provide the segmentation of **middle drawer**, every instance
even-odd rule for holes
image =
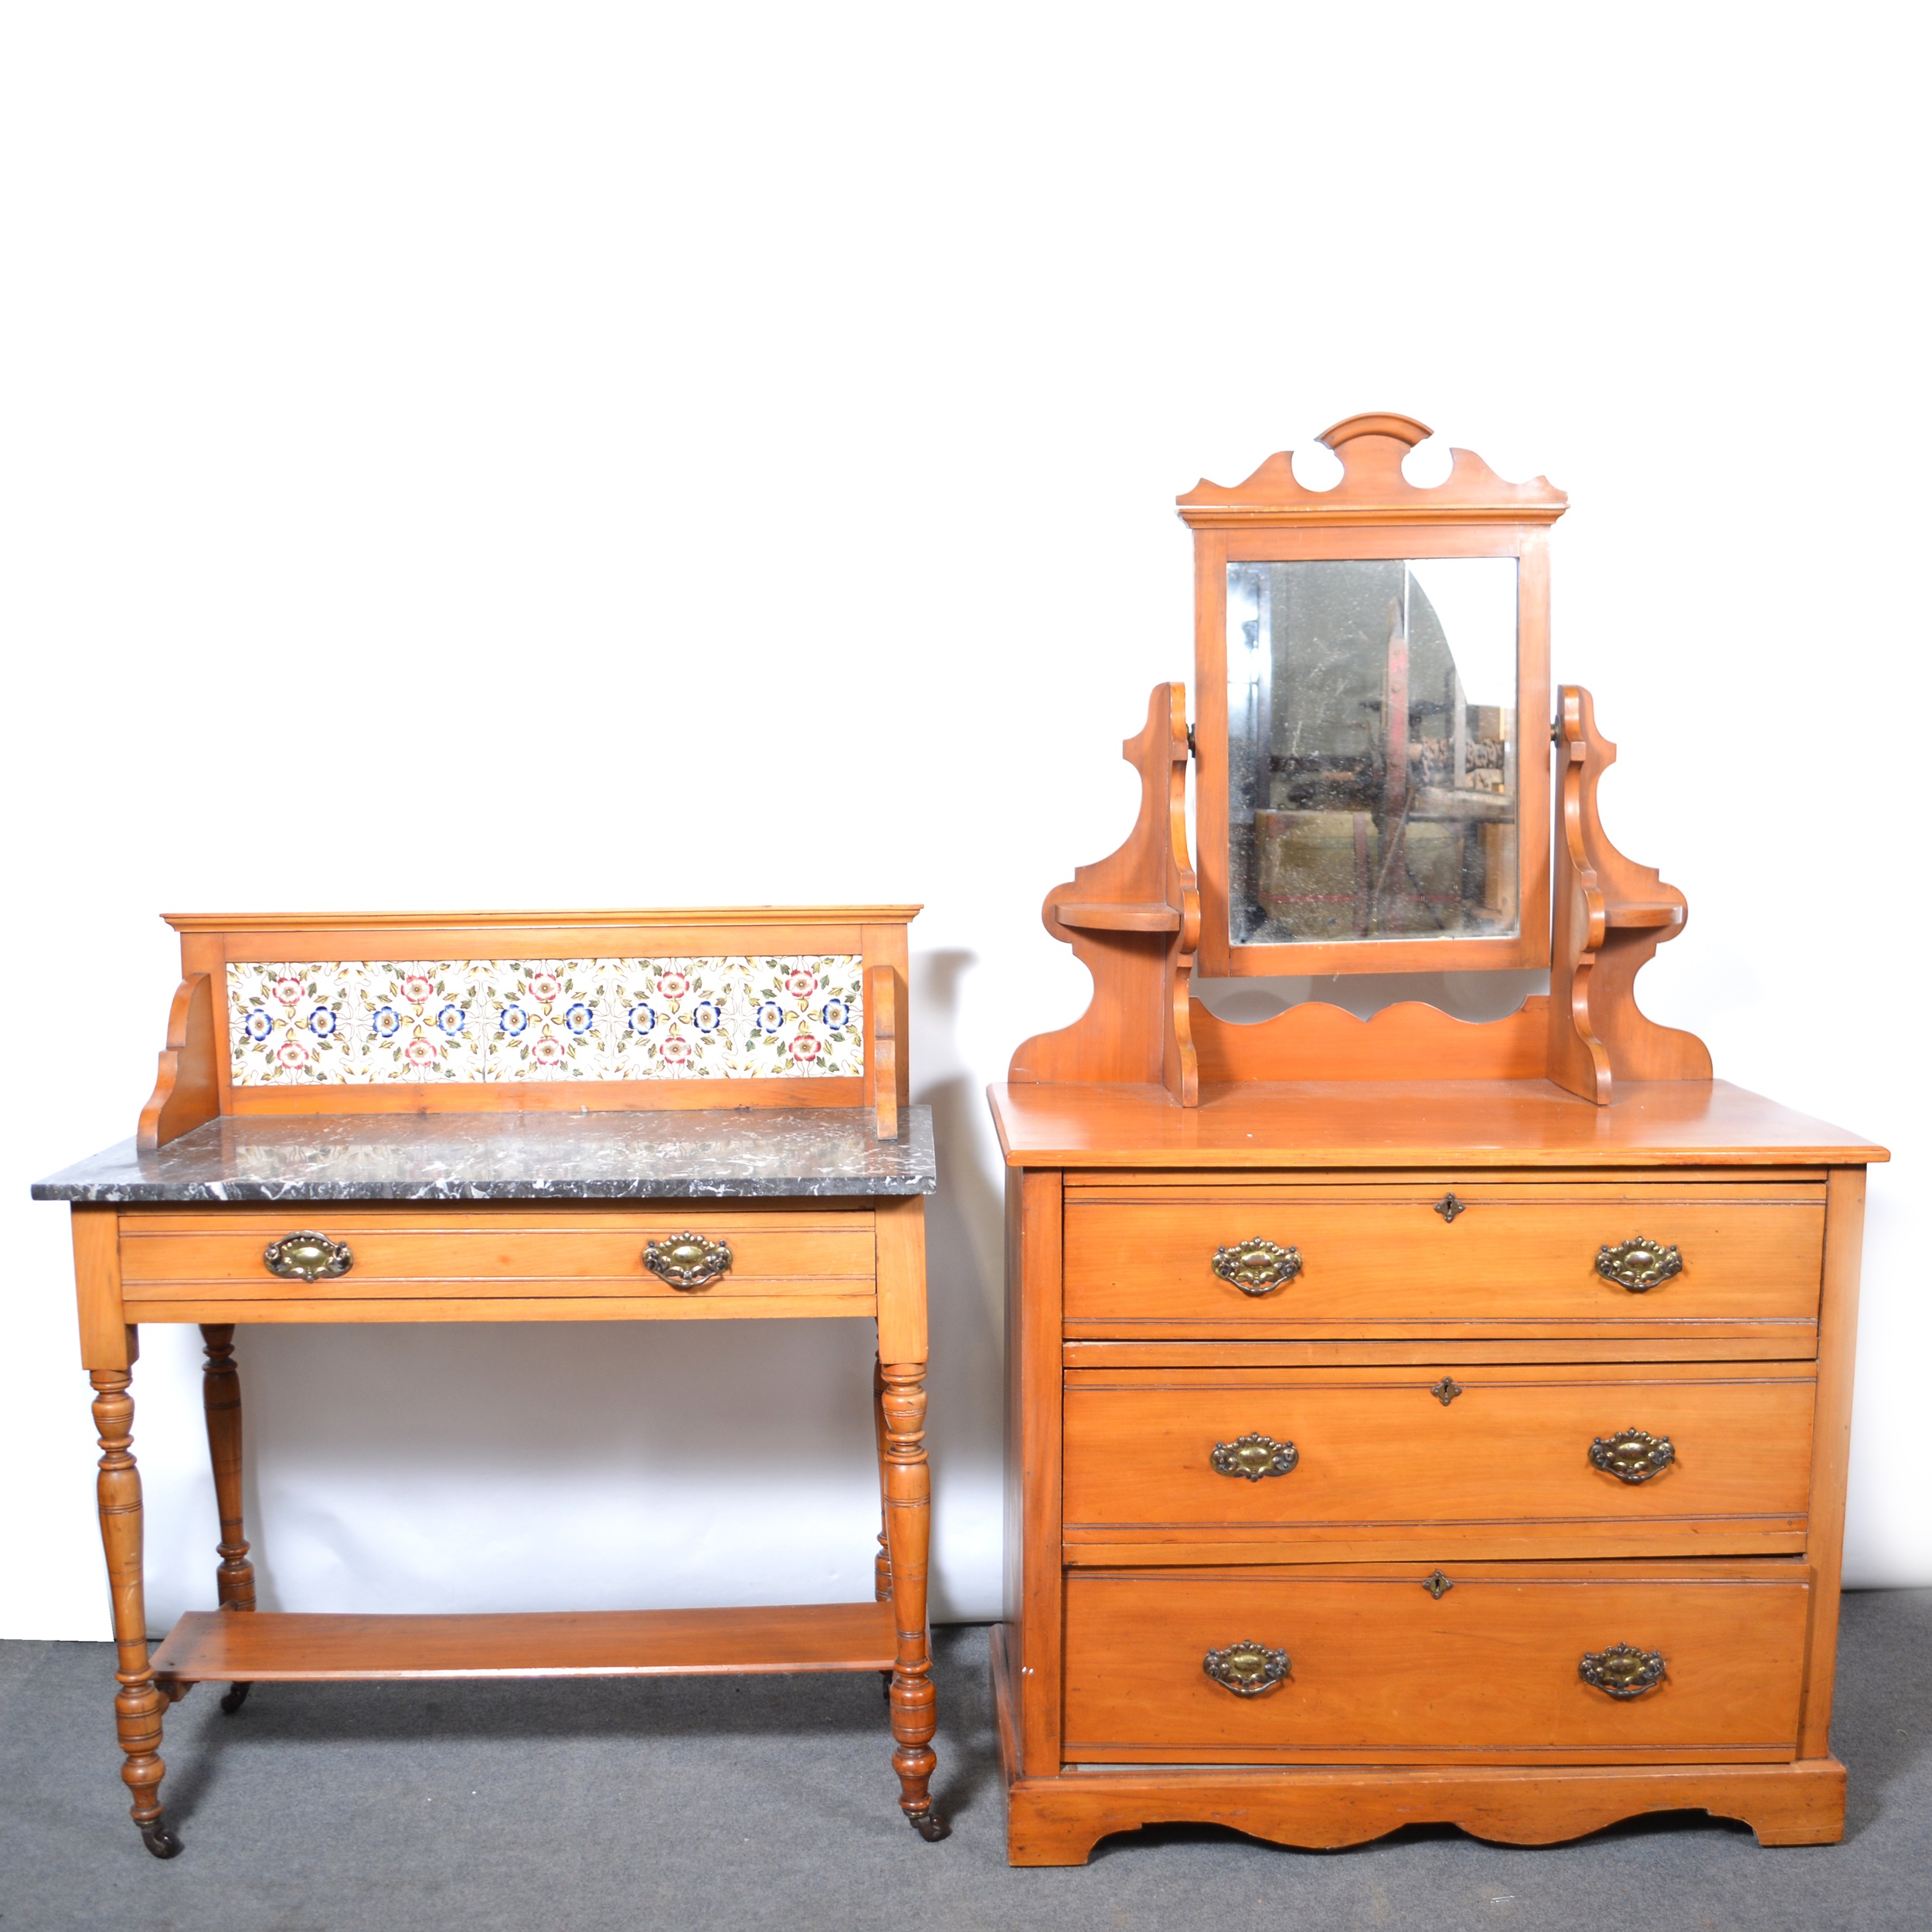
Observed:
[[[1815,1379],[1811,1363],[1461,1366],[1440,1373],[1425,1368],[1073,1369],[1065,1373],[1063,1511],[1067,1561],[1077,1563],[1281,1560],[1284,1544],[1321,1544],[1332,1558],[1453,1552],[1470,1556],[1777,1553],[1802,1549],[1808,1512]]]

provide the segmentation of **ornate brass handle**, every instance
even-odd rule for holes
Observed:
[[[1263,1695],[1286,1679],[1292,1662],[1287,1651],[1252,1642],[1243,1642],[1206,1651],[1202,1668],[1212,1679],[1239,1696],[1250,1697]]]
[[[1675,1461],[1674,1445],[1668,1437],[1659,1438],[1633,1427],[1608,1437],[1593,1440],[1588,1457],[1593,1466],[1628,1484],[1641,1484],[1656,1476]]]
[[[332,1241],[323,1234],[311,1230],[292,1233],[270,1244],[264,1250],[264,1260],[269,1271],[275,1276],[312,1283],[319,1279],[345,1275],[354,1264],[352,1250],[347,1244]]]
[[[1664,1677],[1666,1662],[1661,1652],[1647,1652],[1621,1643],[1600,1653],[1586,1653],[1580,1662],[1579,1673],[1583,1681],[1619,1699],[1633,1699],[1645,1694]]]
[[[1252,1433],[1241,1436],[1231,1443],[1216,1443],[1209,1457],[1213,1468],[1221,1475],[1257,1482],[1265,1478],[1284,1475],[1293,1471],[1298,1461],[1298,1450],[1292,1441],[1278,1441],[1264,1434]]]
[[[1213,1273],[1250,1296],[1264,1295],[1294,1277],[1302,1270],[1302,1260],[1296,1247],[1283,1247],[1264,1239],[1255,1238],[1218,1248],[1211,1264]]]
[[[648,1242],[643,1255],[647,1270],[676,1289],[688,1291],[704,1288],[729,1271],[733,1260],[727,1242],[711,1242],[696,1233],[685,1232],[661,1242]]]
[[[1685,1264],[1677,1247],[1659,1243],[1638,1236],[1622,1242],[1600,1247],[1595,1264],[1600,1277],[1634,1293],[1648,1292],[1681,1272]]]

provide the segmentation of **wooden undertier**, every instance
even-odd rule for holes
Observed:
[[[734,1675],[893,1669],[896,1648],[893,1607],[889,1602],[751,1608],[493,1614],[406,1615],[191,1612],[182,1617],[151,1658],[155,1676],[165,1691],[200,1682],[345,1681],[713,1674]]]

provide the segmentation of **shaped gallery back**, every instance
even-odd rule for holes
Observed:
[[[1011,1080],[1159,1080],[1181,1105],[1198,1104],[1201,1080],[1546,1077],[1580,1097],[1607,1104],[1617,1080],[1710,1079],[1709,1055],[1696,1038],[1645,1020],[1632,996],[1635,973],[1686,921],[1684,895],[1615,850],[1597,818],[1597,784],[1617,753],[1596,728],[1589,693],[1570,685],[1556,693],[1554,785],[1540,723],[1550,706],[1548,530],[1568,503],[1548,482],[1506,483],[1471,451],[1455,450],[1450,478],[1433,489],[1410,483],[1402,460],[1430,431],[1406,416],[1350,417],[1322,435],[1344,464],[1341,482],[1325,492],[1304,488],[1281,452],[1233,488],[1204,482],[1178,500],[1196,549],[1197,722],[1187,726],[1184,686],[1157,686],[1144,730],[1124,747],[1145,787],[1139,822],[1121,850],[1048,894],[1044,921],[1095,972],[1096,998],[1075,1026],[1028,1042],[1015,1056]],[[1190,992],[1191,979],[1542,969],[1553,986],[1502,1024],[1473,1029],[1431,1006],[1394,1006],[1363,1028],[1336,1006],[1301,1004],[1270,1027],[1226,1027]],[[1192,752],[1201,858],[1198,878],[1187,846],[1184,787]]]

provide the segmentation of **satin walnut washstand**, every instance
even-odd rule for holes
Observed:
[[[71,1202],[81,1345],[101,1444],[98,1500],[118,1651],[117,1719],[134,1824],[157,1857],[179,1851],[162,1809],[163,1712],[201,1681],[223,1682],[230,1714],[258,1682],[878,1671],[886,1674],[902,1811],[923,1838],[947,1835],[929,1798],[935,1723],[926,1614],[930,1481],[923,1440],[927,1349],[923,1199],[935,1185],[930,1111],[906,1104],[907,906],[638,912],[177,917],[183,962],[157,1086],[134,1140],[34,1187],[34,1197]],[[883,1509],[872,1603],[680,1611],[375,1616],[258,1612],[242,1512],[242,1426],[235,1325],[256,1322],[768,1320],[829,1317],[876,1322],[875,1416]],[[205,1408],[220,1523],[216,1611],[185,1614],[151,1655],[143,1599],[141,1502],[130,1386],[142,1323],[199,1323],[206,1344]]]
[[[1094,999],[1077,1024],[1022,1045],[991,1102],[1008,1168],[1009,1577],[995,1668],[1015,1863],[1080,1863],[1100,1837],[1162,1820],[1215,1822],[1287,1844],[1335,1847],[1427,1821],[1519,1844],[1564,1839],[1637,1813],[1695,1808],[1747,1822],[1767,1845],[1835,1841],[1842,1832],[1845,1772],[1828,1748],[1865,1167],[1884,1150],[1716,1080],[1702,1043],[1646,1019],[1632,996],[1636,971],[1685,923],[1684,896],[1616,851],[1598,821],[1597,787],[1614,755],[1580,689],[1549,689],[1547,532],[1566,500],[1543,481],[1511,485],[1463,450],[1439,488],[1411,485],[1401,468],[1423,425],[1375,415],[1328,430],[1342,481],[1313,492],[1280,454],[1233,488],[1204,483],[1179,500],[1196,549],[1197,719],[1189,730],[1182,685],[1161,685],[1127,753],[1143,788],[1128,842],[1047,896],[1044,923],[1092,972]],[[1195,874],[1185,807],[1192,762],[1202,865]]]

